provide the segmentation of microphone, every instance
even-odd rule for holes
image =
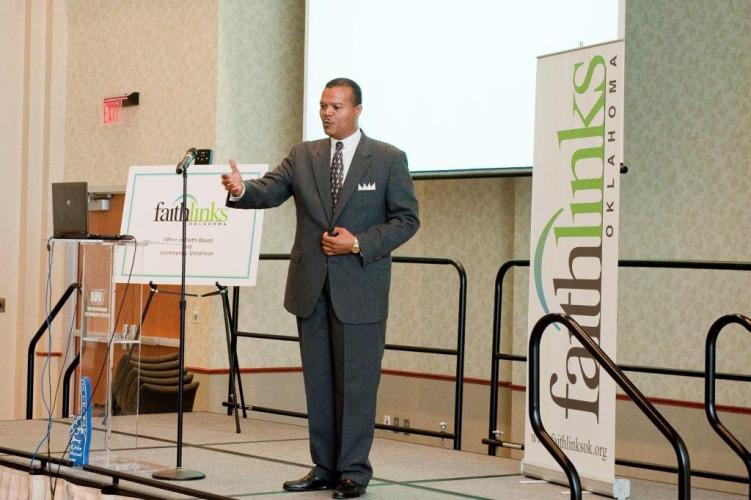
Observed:
[[[187,171],[188,166],[194,161],[197,155],[197,149],[192,147],[186,151],[185,155],[181,161],[177,164],[176,169],[176,174],[183,174],[183,172]]]

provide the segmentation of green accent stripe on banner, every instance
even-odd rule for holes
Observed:
[[[542,266],[545,243],[555,221],[563,211],[562,207],[552,216],[546,224],[538,240],[535,251],[534,266],[534,279],[536,292],[540,303],[546,315],[551,312],[545,298],[542,281]]]

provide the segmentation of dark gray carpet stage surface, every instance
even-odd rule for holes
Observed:
[[[282,490],[283,481],[303,476],[311,467],[305,426],[254,419],[241,419],[242,433],[236,434],[234,418],[226,415],[197,412],[184,414],[183,467],[206,473],[206,479],[171,484],[226,497],[252,499],[281,498],[296,500],[330,498],[331,492],[289,493]],[[528,480],[519,474],[519,461],[381,438],[376,438],[371,456],[375,476],[367,491],[366,499],[416,499],[479,498],[531,500],[568,498],[568,491],[563,486]],[[126,472],[149,479],[156,468],[174,467],[176,463],[176,414],[140,415],[138,422],[137,453],[132,449],[136,424],[135,417],[114,417],[111,444],[114,456],[119,452],[128,457],[135,456],[143,469]],[[0,421],[0,446],[31,453],[46,431],[47,423],[41,420]],[[670,499],[678,497],[675,485],[631,479],[632,499]],[[57,420],[52,423],[50,446],[52,456],[59,457],[67,442],[69,422]],[[119,486],[154,498],[192,498],[120,479]],[[103,484],[111,484],[111,478],[61,466],[61,474]],[[739,499],[740,496],[693,488],[692,499],[720,500]],[[29,460],[2,453],[2,460],[25,464]],[[592,498],[603,498],[595,495],[586,495]]]

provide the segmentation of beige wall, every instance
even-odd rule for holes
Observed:
[[[70,0],[68,4],[69,32],[68,96],[65,129],[66,151],[65,180],[87,180],[91,188],[113,187],[124,189],[130,166],[174,164],[189,147],[214,149],[216,144],[219,5],[215,0],[160,1],[138,0],[123,2],[112,0],[95,3]],[[123,124],[111,126],[101,125],[102,98],[127,94],[136,91],[140,93],[140,105],[121,109]],[[200,323],[188,321],[186,327],[187,345],[196,347],[188,351],[187,360],[192,365],[207,366],[209,354],[201,343],[208,336]],[[203,318],[210,317],[211,308],[209,302],[189,299],[187,310]]]
[[[26,354],[29,340],[42,322],[44,314],[44,290],[47,253],[44,242],[49,235],[49,208],[47,196],[48,183],[62,177],[64,151],[62,126],[65,108],[65,76],[67,37],[66,13],[62,2],[33,2],[10,0],[0,6],[1,67],[3,76],[0,82],[0,109],[3,119],[0,129],[0,145],[2,149],[0,195],[0,232],[3,236],[0,252],[5,271],[0,275],[0,296],[6,297],[6,312],[0,315],[0,331],[4,334],[3,348],[0,352],[0,375],[4,382],[0,390],[0,418],[10,418],[21,415],[25,408]],[[52,345],[53,350],[60,348],[56,337]],[[47,351],[47,345],[40,345],[38,350]]]
[[[751,212],[745,209],[751,184],[750,170],[751,146],[751,111],[747,96],[751,95],[751,60],[747,54],[751,43],[751,3],[745,1],[697,2],[633,0],[627,6],[625,151],[624,156],[632,171],[621,179],[621,256],[627,258],[692,259],[750,261],[747,230],[751,225]],[[618,359],[624,363],[658,365],[702,370],[704,342],[709,325],[720,315],[731,313],[751,314],[748,272],[650,271],[623,270],[620,279]],[[729,328],[718,344],[719,370],[749,373],[747,361],[751,355],[751,336]],[[681,399],[702,400],[701,384],[655,377],[633,377],[646,393]],[[718,387],[718,401],[751,407],[751,392],[741,384],[722,383]]]
[[[217,31],[218,2],[210,0],[160,1],[140,0],[95,2],[70,0],[68,4],[69,39],[68,86],[66,122],[66,180],[87,180],[91,186],[125,186],[128,168],[133,165],[174,164],[190,146],[214,148],[216,120]],[[101,126],[101,107],[103,98],[135,92],[140,92],[140,106],[122,109],[124,124],[117,126]]]
[[[24,50],[14,51],[3,51],[0,55],[0,67],[4,76],[0,81],[0,114],[6,118],[0,124],[0,147],[5,153],[2,168],[3,181],[0,185],[0,199],[4,200],[0,214],[0,230],[6,237],[0,248],[0,258],[2,262],[12,263],[0,279],[0,295],[6,299],[6,312],[0,315],[0,332],[19,332],[21,323],[18,288],[21,241],[21,197],[22,169],[24,126]],[[4,3],[0,9],[0,47],[24,46],[25,10],[22,1]],[[9,347],[0,354],[0,376],[4,380],[10,380],[22,385],[25,380],[16,380],[14,373],[17,354],[15,347],[23,342],[19,335],[7,335]],[[16,397],[6,389],[0,396],[12,403],[1,410],[0,418],[12,418],[15,414]]]

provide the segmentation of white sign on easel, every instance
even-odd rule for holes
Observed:
[[[117,282],[130,281],[134,283],[180,284],[182,253],[182,214],[187,213],[187,234],[186,285],[212,285],[218,282],[226,286],[254,286],[256,281],[263,217],[263,210],[232,210],[225,206],[227,193],[220,183],[220,175],[231,171],[227,165],[190,166],[188,177],[187,199],[183,201],[181,175],[175,174],[175,166],[136,166],[130,167],[120,233],[134,236],[141,244],[135,260],[144,259],[133,267],[137,272],[131,272],[132,252],[127,249],[119,254],[115,273]],[[267,170],[267,165],[237,165],[244,179],[260,178]]]

